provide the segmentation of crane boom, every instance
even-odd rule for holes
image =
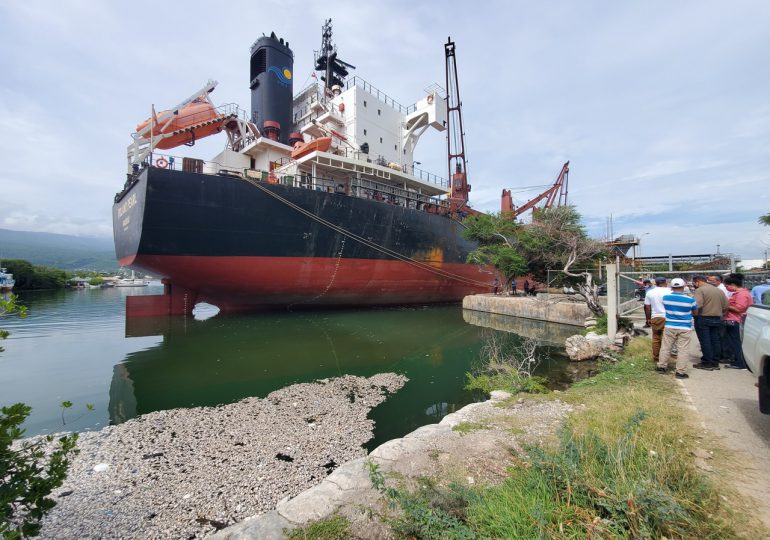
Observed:
[[[568,185],[569,160],[563,166],[553,185],[546,190],[517,208],[513,207],[511,200],[510,190],[503,190],[502,201],[502,212],[507,213],[511,218],[515,218],[536,207],[540,202],[545,201],[542,209],[552,208],[554,204],[558,207],[567,205]]]
[[[447,101],[447,135],[448,169],[450,184],[449,204],[453,211],[467,206],[471,188],[467,180],[467,162],[465,154],[465,145],[462,115],[462,102],[460,98],[455,46],[454,42],[449,37],[445,48]]]

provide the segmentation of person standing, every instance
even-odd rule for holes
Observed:
[[[766,293],[770,292],[770,278],[767,278],[764,284],[760,284],[755,286],[751,289],[751,295],[753,299],[753,304],[763,304],[763,299]]]
[[[525,280],[523,286],[525,296],[528,296],[530,292],[530,285],[528,281],[529,280]]]
[[[654,363],[658,364],[665,322],[665,309],[662,302],[662,297],[672,292],[667,286],[667,280],[664,276],[655,278],[656,287],[651,288],[646,294],[644,300],[644,310],[646,318],[646,326],[651,327],[652,339],[652,358]]]
[[[723,283],[723,278],[719,275],[712,275],[707,277],[708,283],[716,287],[722,291],[728,300],[731,294],[727,289]]]
[[[720,335],[721,351],[715,351],[715,357],[718,358],[718,362],[725,363],[732,363],[732,355],[731,348],[728,344],[727,340],[724,320],[723,319],[719,334]],[[718,275],[711,275],[707,277],[707,282],[718,288],[725,296],[729,300],[731,294],[724,285],[722,276]]]
[[[511,282],[511,294],[514,296],[516,296],[517,289],[517,285],[516,278],[513,278]]]
[[[728,310],[724,318],[727,339],[731,346],[733,354],[733,361],[725,367],[736,369],[745,369],[746,365],[742,351],[740,332],[740,326],[743,322],[743,318],[749,306],[752,305],[752,299],[748,290],[743,287],[743,282],[740,278],[731,275],[724,280],[725,285],[732,294],[728,302]]]
[[[685,283],[682,278],[673,278],[671,282],[671,292],[663,296],[662,301],[665,311],[665,325],[660,353],[660,358],[656,368],[659,373],[666,373],[672,349],[675,345],[678,351],[676,363],[675,378],[680,379],[690,378],[687,372],[687,360],[692,330],[693,317],[698,307],[696,300],[684,293]]]
[[[720,331],[722,327],[722,318],[728,307],[728,301],[724,294],[716,287],[708,283],[705,276],[694,276],[693,281],[695,288],[694,298],[699,306],[695,321],[695,329],[701,347],[702,355],[701,362],[692,367],[711,371],[719,369],[719,356],[722,350],[720,338]]]

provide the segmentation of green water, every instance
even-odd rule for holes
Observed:
[[[376,422],[375,437],[370,447],[437,420],[480,397],[463,389],[465,374],[478,360],[482,344],[492,333],[511,334],[482,326],[505,327],[499,318],[489,321],[456,305],[451,306],[349,311],[291,312],[213,317],[203,321],[192,318],[134,319],[127,324],[124,314],[124,297],[128,294],[159,294],[160,287],[27,293],[19,294],[30,313],[26,319],[5,318],[1,325],[12,333],[0,355],[0,406],[22,401],[34,407],[26,426],[28,435],[69,429],[90,430],[121,422],[147,412],[179,407],[209,406],[233,402],[248,396],[263,396],[286,385],[345,374],[366,376],[387,371],[405,374],[411,381],[369,414]],[[569,378],[567,363],[554,348],[543,345],[550,358],[539,369],[559,383]],[[563,328],[540,326],[542,336],[563,333]],[[59,404],[65,399],[73,402],[75,407],[65,412],[64,425]],[[96,409],[81,416],[87,402]],[[530,331],[519,323],[512,327],[523,333]]]

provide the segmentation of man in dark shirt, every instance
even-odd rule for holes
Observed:
[[[699,307],[695,322],[696,333],[700,343],[702,354],[701,363],[693,365],[695,368],[713,371],[720,369],[717,356],[722,349],[720,338],[720,331],[722,324],[722,316],[727,310],[728,302],[726,296],[716,287],[710,284],[705,276],[694,276],[693,283],[696,288],[694,297]]]

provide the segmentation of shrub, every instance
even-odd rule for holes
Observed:
[[[477,390],[488,394],[494,390],[504,390],[515,394],[520,392],[537,393],[548,393],[546,378],[532,375],[542,359],[537,349],[537,341],[530,338],[523,339],[513,335],[507,336],[492,332],[486,336],[485,342],[481,352],[482,358],[480,366],[472,373],[466,373],[466,390]]]
[[[31,408],[20,403],[0,409],[0,534],[6,540],[14,540],[25,537],[38,535],[40,531],[40,520],[57,504],[49,495],[54,489],[61,486],[66,476],[72,455],[76,452],[77,434],[70,434],[59,438],[55,445],[53,435],[31,441],[23,441],[14,448],[13,441],[22,437],[25,431],[19,427],[31,412]],[[49,452],[45,449],[50,446]]]

